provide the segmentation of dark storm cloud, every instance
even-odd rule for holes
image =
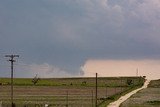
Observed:
[[[55,69],[60,72],[63,71],[67,74],[74,75],[81,75],[80,65],[81,67],[87,59],[154,59],[158,59],[160,51],[159,24],[160,26],[159,18],[160,8],[160,4],[159,0],[120,0],[116,1],[110,0],[13,0],[15,1],[9,0],[6,1],[0,1],[0,51],[1,55],[11,53],[15,53],[20,54],[21,58],[20,59],[23,63],[27,63],[30,65],[36,65],[36,67],[29,67],[36,69],[38,65],[42,67],[43,63],[45,67],[51,71]],[[23,74],[19,75],[22,76]]]

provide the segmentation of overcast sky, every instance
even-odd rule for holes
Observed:
[[[7,77],[10,75],[9,63],[5,57],[3,56],[7,54],[18,54],[21,56],[15,64],[15,77],[32,77],[36,74],[38,74],[42,77],[55,77],[80,76],[84,76],[85,73],[83,68],[88,60],[112,60],[116,61],[135,60],[139,61],[142,60],[160,60],[160,0],[0,0],[0,76]]]

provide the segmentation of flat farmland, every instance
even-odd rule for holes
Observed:
[[[29,107],[35,107],[37,103],[38,104],[49,104],[49,107],[78,107],[94,107],[95,105],[95,78],[64,78],[44,79],[40,79],[36,85],[33,85],[32,80],[33,79],[27,79],[17,78],[15,79],[14,80],[14,102],[17,106],[15,107],[23,107],[29,105]],[[98,78],[98,97],[97,101],[100,106],[105,106],[108,104],[104,102],[106,102],[108,97],[109,102],[110,101],[114,100],[114,96],[117,94],[125,92],[130,89],[134,87],[142,85],[144,81],[144,79],[139,77],[131,77],[111,78],[107,78],[102,77],[104,78]],[[10,84],[10,79],[6,78],[1,78],[0,81],[1,84],[0,89],[0,99],[5,107],[10,104],[10,91],[11,93]],[[130,85],[126,84],[128,80],[132,80],[133,83]]]

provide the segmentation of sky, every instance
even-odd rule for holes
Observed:
[[[0,77],[10,77],[10,63],[6,61],[8,58],[3,57],[7,54],[17,54],[21,57],[15,58],[16,60],[14,68],[15,70],[14,77],[33,77],[37,74],[41,77],[61,77],[84,76],[94,76],[97,71],[100,76],[134,76],[137,68],[138,68],[142,75],[147,75],[150,79],[160,78],[157,74],[160,70],[158,66],[160,62],[160,0],[0,0]],[[114,71],[115,75],[110,75],[112,71]],[[124,69],[119,70],[119,67]],[[97,66],[101,65],[101,67]]]

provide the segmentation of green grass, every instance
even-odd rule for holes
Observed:
[[[151,105],[160,105],[160,101],[159,100],[156,100],[152,101],[147,101],[146,103],[150,104]]]
[[[95,86],[95,78],[89,77],[85,77],[87,78],[50,78],[46,79],[44,78],[40,79],[36,85],[39,86],[87,86],[92,87],[90,86]],[[128,78],[129,79],[133,80],[133,84],[134,86],[137,85],[142,84],[144,82],[143,78],[137,77],[118,77],[120,78],[112,77],[99,77],[98,80],[98,86],[101,87],[119,87],[123,86],[125,87],[127,86],[126,82]],[[32,80],[31,78],[15,78],[14,81],[14,85],[23,86],[31,86],[33,85]],[[10,83],[10,78],[0,78],[0,83],[7,85],[11,84]],[[84,83],[85,81],[85,85]]]
[[[123,103],[122,102],[121,107],[129,107],[127,106],[132,107],[159,107],[160,103],[160,87],[157,85],[160,84],[160,80],[154,80],[150,82],[149,87],[140,91],[134,95],[132,96],[127,100]]]
[[[151,81],[148,87],[160,88],[160,78],[159,80],[155,80]]]
[[[136,87],[132,86],[134,87],[130,87],[124,91],[116,94],[107,98],[101,103],[98,105],[101,107],[106,107],[108,104],[117,100],[122,96],[136,89],[142,87],[140,86],[134,86]]]
[[[23,104],[28,103],[33,105],[37,103],[49,103],[53,105],[58,104],[66,104],[66,91],[70,92],[69,93],[69,102],[68,100],[69,105],[72,105],[78,107],[84,106],[85,107],[92,107],[92,98],[91,91],[93,91],[93,100],[95,103],[95,78],[91,77],[86,77],[84,78],[41,78],[35,86],[33,85],[32,80],[31,78],[15,78],[14,81],[14,92],[16,95],[14,96],[14,100],[16,104]],[[110,102],[114,101],[120,97],[122,95],[132,90],[137,87],[142,85],[144,82],[144,78],[138,77],[99,77],[98,80],[98,101],[99,107],[106,107]],[[0,90],[1,90],[0,95],[0,101],[2,100],[6,105],[10,103],[10,78],[0,78],[0,82],[2,86]],[[106,98],[104,97],[106,93],[106,88],[110,89],[109,90],[110,97]],[[130,85],[127,84],[127,80],[132,80],[132,84]],[[121,92],[120,87],[121,87],[125,90],[121,90],[124,92]],[[114,93],[114,89],[117,89],[117,92]],[[62,94],[58,96],[55,94],[60,94],[60,93]],[[5,95],[7,97],[2,97]],[[29,95],[28,97],[26,96]],[[93,105],[95,104],[94,102]]]

